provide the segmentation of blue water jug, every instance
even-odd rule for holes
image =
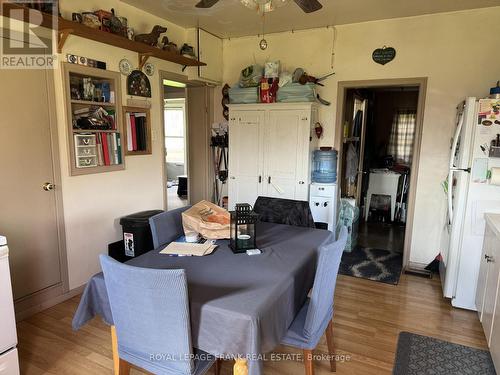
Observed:
[[[312,182],[321,183],[335,183],[337,179],[337,150],[315,150],[313,154],[313,161]]]

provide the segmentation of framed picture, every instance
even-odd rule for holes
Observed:
[[[127,78],[127,94],[129,95],[145,97],[151,98],[151,87],[150,82],[148,78],[142,71],[138,70],[133,70]]]

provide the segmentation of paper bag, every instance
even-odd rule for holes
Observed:
[[[204,200],[199,202],[187,210],[182,213],[182,218],[184,233],[187,236],[199,234],[205,238],[210,239],[226,239],[230,237],[230,215],[228,211],[208,201]]]

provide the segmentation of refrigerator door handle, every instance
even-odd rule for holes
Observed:
[[[450,169],[448,177],[447,201],[448,203],[448,217],[450,226],[453,222],[453,176],[454,170]]]
[[[460,116],[455,132],[452,144],[451,151],[449,166],[450,170],[454,168],[454,161],[459,139],[462,129],[464,121],[463,111],[458,115]]]

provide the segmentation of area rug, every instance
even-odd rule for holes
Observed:
[[[339,272],[340,274],[362,278],[392,284],[398,284],[402,267],[402,254],[397,252],[373,248],[365,248],[358,246],[351,252],[344,252],[341,262]]]
[[[407,332],[400,332],[398,342],[395,363],[393,370],[393,375],[492,375],[496,374],[492,360],[489,352],[487,351],[456,344],[426,336],[419,335]]]

